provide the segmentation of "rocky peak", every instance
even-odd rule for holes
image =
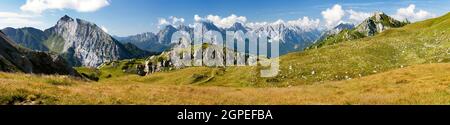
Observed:
[[[128,58],[133,57],[133,54],[128,50],[120,43],[99,27],[95,24],[81,19],[77,19],[75,20],[70,17],[66,15],[67,16],[62,17],[55,26],[45,31],[49,35],[51,40],[49,44],[54,45],[61,45],[59,46],[53,46],[53,49],[61,49],[58,53],[66,55],[67,59],[75,66],[85,66],[96,67],[101,64],[105,62]]]
[[[64,15],[63,18],[62,16],[58,22],[60,21],[69,22],[73,21],[75,20],[67,15]]]
[[[170,41],[173,34],[174,33],[178,30],[177,29],[171,25],[169,25],[165,26],[162,30],[159,31],[158,35],[159,39],[158,37],[158,42],[162,44],[170,44],[171,41]]]
[[[356,27],[356,30],[362,33],[366,36],[373,36],[376,34],[384,31],[391,28],[396,28],[401,27],[408,24],[409,23],[398,21],[382,12],[375,12],[372,16],[365,20],[360,24]]]
[[[390,16],[388,16],[383,12],[375,12],[373,16],[371,17],[375,20],[377,21],[384,20],[382,19]]]

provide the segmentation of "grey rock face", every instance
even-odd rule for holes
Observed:
[[[409,23],[405,22],[401,22],[389,16],[382,12],[375,12],[373,16],[365,20],[360,24],[356,27],[356,31],[357,31],[365,35],[366,36],[373,36],[388,29],[392,28],[396,28],[401,27]]]
[[[243,66],[248,65],[255,66],[258,60],[258,57],[253,55],[248,55],[240,52],[236,52],[229,49],[225,49],[225,53],[223,47],[214,45],[208,45],[208,47],[204,47],[194,46],[193,55],[191,55],[188,53],[184,52],[185,48],[174,48],[170,51],[164,52],[159,55],[152,56],[148,59],[147,59],[143,65],[145,66],[144,71],[148,75],[153,73],[158,72],[176,69],[180,69],[191,66],[200,66],[213,67],[238,66]],[[190,60],[185,61],[181,60],[184,56],[188,56],[195,57]],[[173,57],[175,56],[181,57],[179,59]],[[259,57],[260,60],[265,57]]]
[[[69,61],[73,63],[76,66],[87,66],[94,67],[98,66],[103,63],[116,60],[130,58],[134,56],[120,43],[96,25],[92,23],[79,19],[73,19],[67,16],[64,16],[59,20],[55,26],[44,31],[49,36],[57,36],[61,37],[64,41],[62,51],[58,53],[65,54]],[[52,41],[55,42],[62,42],[60,41]]]
[[[167,25],[163,30],[159,31],[158,36],[158,42],[162,44],[170,44],[172,35],[177,31],[177,29],[171,25]]]

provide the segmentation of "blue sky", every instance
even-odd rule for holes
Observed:
[[[31,26],[41,29],[45,29],[54,25],[59,18],[66,14],[72,17],[84,19],[95,23],[105,28],[110,34],[122,36],[131,35],[149,31],[154,32],[162,25],[171,25],[174,19],[179,23],[191,24],[195,22],[194,15],[198,15],[199,19],[212,21],[222,26],[227,26],[231,22],[241,22],[251,24],[273,23],[280,19],[286,22],[291,21],[292,24],[305,25],[316,25],[323,26],[328,25],[332,26],[340,22],[349,22],[356,23],[369,14],[375,11],[382,11],[390,15],[395,15],[399,18],[406,18],[415,21],[437,16],[450,12],[450,0],[386,0],[382,1],[378,0],[272,0],[80,0],[73,2],[62,0],[2,0],[0,3],[0,28],[8,27],[20,27]],[[226,18],[234,13],[235,17]],[[81,4],[86,1],[88,4]],[[42,3],[38,1],[48,1]]]

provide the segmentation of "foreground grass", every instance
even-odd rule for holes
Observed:
[[[319,82],[312,84],[281,88],[273,87],[256,88],[252,87],[229,87],[207,86],[199,84],[186,85],[164,84],[142,81],[129,81],[123,80],[91,82],[70,78],[63,76],[40,76],[24,74],[20,74],[0,73],[0,104],[101,104],[263,104],[346,104],[450,104],[450,64],[427,64],[408,67],[355,79],[341,81]]]
[[[153,74],[147,77],[140,77],[123,72],[122,67],[129,61],[123,61],[114,66],[107,66],[99,69],[89,70],[78,69],[79,72],[90,74],[100,74],[100,81],[115,81],[148,82],[166,85],[197,85],[235,87],[281,87],[309,85],[326,81],[335,81],[355,79],[413,65],[436,63],[450,63],[450,13],[440,17],[410,24],[401,28],[394,28],[383,32],[372,37],[351,40],[301,52],[294,52],[280,57],[280,72],[278,76],[274,78],[257,78],[260,76],[258,68],[254,67],[236,67],[218,68],[192,67],[184,69]]]

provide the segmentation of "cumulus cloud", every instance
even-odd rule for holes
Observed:
[[[158,26],[162,26],[169,25],[170,24],[168,20],[167,22],[167,19],[163,18],[160,18],[158,21]]]
[[[20,13],[8,12],[0,12],[0,28],[11,27],[17,28],[31,26],[35,27],[39,27],[44,23],[35,19],[38,16],[25,14]]]
[[[345,11],[343,10],[341,5],[337,4],[336,4],[331,8],[327,8],[326,10],[321,12],[322,15],[326,22],[326,26],[328,27],[332,27],[336,25],[342,21],[342,19],[345,15]]]
[[[194,19],[196,22],[203,21],[203,18],[198,15],[194,15]]]
[[[170,20],[172,20],[172,24],[175,25],[183,24],[185,21],[185,19],[184,18],[180,18],[173,16],[169,17]]]
[[[416,10],[416,6],[414,4],[410,4],[408,7],[404,8],[399,8],[394,16],[394,18],[398,19],[399,20],[405,20],[407,19],[411,21],[419,21],[430,18],[435,17],[436,15],[431,13],[424,10]]]
[[[201,17],[197,15],[194,16],[194,20],[198,22],[199,21],[210,21],[212,22],[219,27],[223,28],[227,28],[232,26],[233,24],[237,22],[242,23],[246,23],[247,19],[245,16],[237,16],[234,14],[231,15],[223,18],[217,15],[209,15],[205,17]]]
[[[355,11],[351,9],[346,11],[349,15],[349,21],[355,24],[359,24],[360,23],[371,16],[372,14],[370,13]]]
[[[104,7],[110,5],[110,2],[107,0],[27,0],[25,4],[20,7],[21,10],[31,12],[37,13],[41,13],[47,10],[56,9],[60,10],[65,9],[71,9],[75,10],[79,12],[92,12]]]
[[[183,24],[184,24],[185,20],[184,18],[180,18],[173,16],[168,17],[170,18],[160,18],[158,21],[158,28],[161,28],[161,26],[171,25],[176,26]]]
[[[293,25],[308,29],[318,28],[320,25],[320,20],[318,19],[310,19],[310,18],[305,16],[305,17],[297,19],[297,20],[288,21],[287,23],[290,25]]]

